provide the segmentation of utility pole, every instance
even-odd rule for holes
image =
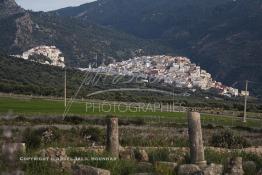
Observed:
[[[247,114],[246,112],[247,108],[247,104],[248,94],[247,95],[248,91],[248,80],[246,80],[246,85],[245,94],[245,98],[244,111],[243,121],[245,124],[246,120]]]
[[[64,75],[64,106],[66,109],[67,103],[67,77],[66,66],[65,68],[64,72],[65,70]]]
[[[98,66],[98,61],[97,52],[95,57],[96,61],[96,69]]]
[[[174,112],[174,99],[175,101],[174,92],[174,84],[173,87],[173,101],[172,108],[172,112]]]

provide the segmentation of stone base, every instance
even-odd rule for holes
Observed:
[[[198,165],[201,169],[206,167],[207,165],[207,161],[199,161],[201,162],[197,162],[196,165]]]
[[[204,175],[222,175],[223,173],[223,166],[219,164],[211,164],[209,165],[205,168],[202,170]]]
[[[77,166],[73,168],[73,175],[110,175],[110,171],[102,169],[89,166],[79,165],[77,165]]]
[[[194,164],[183,164],[185,165],[180,165],[178,169],[178,175],[186,175],[195,174],[201,172],[201,169],[199,168],[200,167]]]

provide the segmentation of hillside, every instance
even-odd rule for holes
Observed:
[[[125,60],[135,56],[160,54],[186,56],[212,74],[215,79],[229,86],[233,86],[243,89],[245,79],[261,83],[262,79],[262,35],[260,31],[262,23],[262,3],[258,0],[239,0],[235,1],[229,0],[213,1],[201,0],[197,1],[189,0],[184,1],[178,0],[165,0],[161,1],[153,0],[100,0],[77,7],[71,7],[48,13],[26,11],[17,5],[14,0],[0,0],[0,7],[0,50],[7,54],[18,54],[40,45],[53,45],[63,52],[65,59],[65,65],[73,67],[86,67],[91,63],[106,63]],[[258,84],[255,88],[259,90]]]
[[[3,54],[0,54],[0,92],[9,93],[32,95],[54,96],[61,97],[64,95],[64,69],[55,66],[45,65],[38,63],[18,58],[12,57],[7,56]],[[108,89],[127,88],[134,88],[143,87],[144,85],[139,83],[131,82],[127,83],[131,78],[122,77],[123,79],[118,78],[119,83],[111,83],[115,81],[113,76],[108,76],[101,74],[97,75],[94,73],[86,73],[76,69],[67,69],[67,96],[70,97],[74,96],[83,81],[85,82],[81,89],[77,95],[77,98],[86,98],[88,94],[98,91]],[[95,98],[109,100],[138,101],[152,101],[152,99],[158,99],[166,100],[167,96],[162,94],[160,97],[159,94],[153,93],[138,92],[132,93],[127,92],[123,93],[119,92],[113,92],[111,93],[106,93],[90,97],[91,98]],[[163,88],[161,87],[153,87],[153,83],[151,88]],[[178,92],[182,92],[180,88]],[[126,83],[120,83],[125,81]]]
[[[25,10],[21,8],[21,7],[16,4],[15,0],[0,0],[0,19],[3,18],[8,17],[8,16],[24,12]]]
[[[75,67],[87,67],[89,63],[97,62],[94,58],[97,54],[99,64],[103,61],[108,62],[114,59],[119,60],[128,58],[134,55],[154,53],[160,53],[166,51],[166,48],[162,47],[158,44],[143,40],[128,34],[110,29],[91,23],[85,23],[69,17],[62,17],[50,13],[26,11],[17,6],[13,0],[0,1],[0,8],[4,9],[4,13],[0,12],[0,47],[3,52],[10,54],[19,54],[32,48],[41,45],[54,45],[60,49],[64,55],[67,65]],[[15,8],[20,9],[14,13]]]
[[[199,0],[135,0],[100,0],[92,3],[85,4],[81,6],[62,9],[55,12],[57,15],[74,17],[85,22],[94,22],[104,26],[128,33],[144,39],[151,39],[160,40],[166,45],[173,48],[174,53],[190,57],[195,62],[215,76],[217,80],[227,83],[229,85],[247,79],[255,81],[262,82],[262,34],[261,30],[262,26],[262,2],[259,0],[221,0],[217,1]]]

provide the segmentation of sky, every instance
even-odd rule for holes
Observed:
[[[29,10],[38,11],[46,11],[55,10],[60,8],[72,6],[77,6],[86,3],[94,1],[95,0],[16,0],[17,4],[18,4],[22,7]]]

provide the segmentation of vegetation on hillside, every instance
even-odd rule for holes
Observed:
[[[171,48],[175,54],[188,56],[196,63],[212,74],[218,80],[230,85],[234,84],[240,87],[244,87],[244,80],[248,79],[254,81],[262,82],[261,62],[262,48],[262,34],[261,30],[262,26],[262,15],[261,10],[262,2],[259,0],[219,0],[210,2],[209,0],[186,0],[188,1],[175,0],[101,0],[75,7],[71,7],[55,11],[62,16],[68,16],[77,18],[87,22],[91,21],[118,30],[146,39],[153,39],[161,42]],[[262,89],[258,85],[250,88]]]
[[[206,108],[204,107],[217,108],[228,110],[232,109],[235,110],[243,110],[243,99],[239,98],[228,98],[222,97],[211,91],[203,91],[199,90],[193,94],[190,90],[185,89],[175,88],[169,85],[162,85],[158,83],[147,84],[135,79],[127,83],[132,78],[128,77],[116,77],[108,75],[83,72],[79,70],[67,68],[67,97],[73,97],[82,83],[85,82],[75,98],[79,99],[84,98],[98,99],[110,101],[144,102],[150,103],[161,102],[165,104],[174,104],[178,106],[195,107]],[[37,96],[49,96],[62,97],[64,94],[64,69],[57,67],[42,64],[8,56],[2,54],[0,61],[0,92],[21,94]],[[91,93],[103,90],[114,89],[118,89],[121,88],[138,88],[157,89],[178,94],[173,97],[168,94],[157,93],[153,92],[132,92],[128,91],[108,92],[87,97]],[[262,107],[259,100],[249,98],[248,111],[258,112],[262,110]],[[184,96],[185,92],[191,96],[188,97]],[[207,96],[211,98],[206,99]]]

